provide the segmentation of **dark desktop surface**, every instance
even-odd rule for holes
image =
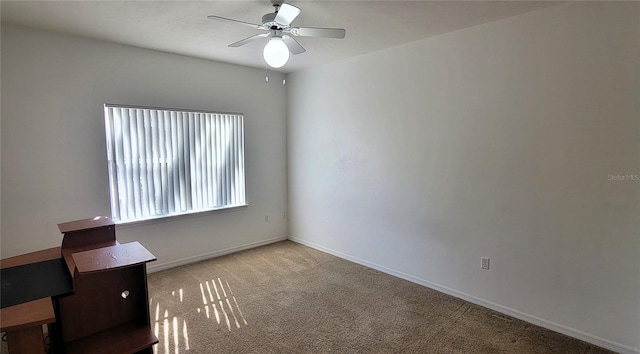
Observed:
[[[63,258],[55,259],[7,268],[0,269],[1,292],[0,297],[0,308],[3,308],[43,298],[69,294],[73,292],[73,282]]]

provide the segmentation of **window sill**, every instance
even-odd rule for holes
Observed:
[[[236,205],[217,208],[195,212],[162,216],[147,219],[121,222],[116,222],[116,229],[125,229],[161,223],[206,216],[209,215],[236,211],[242,209],[246,209],[250,204],[242,204],[240,205]]]

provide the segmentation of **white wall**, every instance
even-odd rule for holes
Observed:
[[[165,267],[206,256],[287,237],[287,225],[281,214],[286,210],[286,90],[280,83],[284,75],[274,73],[270,84],[265,84],[264,71],[25,28],[3,25],[2,31],[1,182],[2,193],[1,256],[5,257],[60,245],[61,235],[56,224],[110,213],[102,104],[110,103],[195,109],[245,113],[247,192],[249,207],[227,212],[216,213],[129,228],[119,228],[116,235],[121,243],[137,239],[158,257],[158,261],[150,264],[150,269]],[[264,223],[264,214],[270,214],[272,222]]]
[[[640,182],[631,179],[640,174],[640,3],[580,2],[549,8],[293,74],[288,79],[288,131],[290,238],[344,257],[618,351],[640,353]],[[480,257],[491,257],[491,271],[480,270]],[[634,175],[623,181],[609,180],[609,175]]]

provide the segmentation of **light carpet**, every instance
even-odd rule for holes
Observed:
[[[430,289],[289,241],[278,243],[152,274],[148,278],[151,323],[160,341],[155,347],[155,353],[177,354],[182,353],[611,353],[606,350]]]

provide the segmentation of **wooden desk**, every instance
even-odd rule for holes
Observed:
[[[151,346],[158,341],[149,324],[149,309],[145,264],[157,258],[137,242],[132,242],[80,252],[73,253],[75,271],[74,280],[75,295],[58,299],[58,303],[60,311],[59,322],[62,328],[62,336],[67,354],[82,354],[87,353],[98,354],[151,352]]]
[[[43,338],[42,325],[49,324],[55,322],[55,315],[52,303],[51,298],[48,297],[0,309],[0,330],[7,333],[7,343],[10,354],[17,354],[44,353],[45,350]],[[56,247],[48,249],[0,260],[0,268],[6,268],[55,259],[61,258],[60,247]]]
[[[56,325],[55,344],[63,347],[66,354],[129,354],[152,353],[152,346],[158,341],[150,325],[146,267],[146,263],[156,260],[155,256],[137,242],[121,244],[116,241],[115,224],[106,217],[97,217],[88,219],[69,222],[57,225],[64,235],[61,250],[68,269],[73,278],[74,295],[54,298],[57,320]]]
[[[52,347],[57,351],[69,354],[113,354],[152,353],[152,346],[158,341],[150,325],[146,268],[146,263],[157,259],[138,242],[119,244],[115,238],[115,224],[105,216],[60,224],[59,229],[64,233],[62,246],[1,260],[0,266],[3,270],[2,297],[0,301],[5,308],[1,309],[2,330],[7,332],[8,347],[11,354],[44,354],[42,326],[48,323]]]

